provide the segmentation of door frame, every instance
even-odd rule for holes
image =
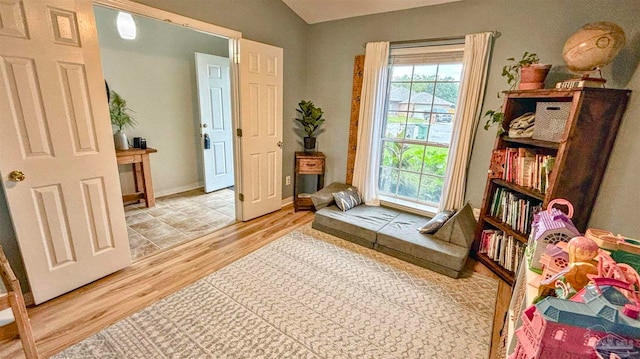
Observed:
[[[243,37],[241,32],[173,13],[155,8],[128,0],[92,0],[93,4],[117,10],[125,11],[135,14],[171,24],[180,26],[221,38],[227,39],[229,43],[229,55],[230,65],[232,130],[235,134],[240,127],[239,108],[240,95],[239,92],[239,70],[238,66],[239,48],[239,39]],[[233,140],[234,186],[235,188],[234,193],[236,217],[237,220],[243,221],[242,208],[243,203],[239,198],[239,194],[242,193],[242,180],[240,170],[241,148],[238,136],[232,136]]]

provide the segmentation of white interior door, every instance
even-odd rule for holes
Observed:
[[[0,4],[0,137],[0,172],[17,238],[34,299],[37,304],[79,287],[129,265],[131,261],[106,95],[91,0],[48,0],[34,1],[2,0]],[[24,181],[18,172],[24,172]]]
[[[207,193],[234,185],[232,127],[230,100],[230,64],[227,58],[201,53],[195,53],[196,69],[201,124],[200,124],[203,154],[203,163],[205,184],[204,188]]]
[[[240,138],[242,171],[241,175],[242,193],[244,199],[241,203],[242,207],[242,220],[248,220],[281,209],[282,191],[281,185],[282,179],[283,74],[283,49],[276,47],[240,38],[239,47],[240,127],[243,133]]]

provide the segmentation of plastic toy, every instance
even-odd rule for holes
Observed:
[[[627,340],[640,337],[640,321],[632,317],[633,311],[625,309],[637,307],[637,302],[630,302],[616,287],[628,289],[633,288],[629,284],[612,279],[603,278],[602,286],[587,286],[581,293],[580,297],[581,301],[568,301],[552,297],[548,297],[525,310],[522,315],[522,326],[515,331],[518,343],[514,352],[508,359],[565,358],[569,359],[588,358],[598,358],[594,348],[599,341],[612,333]]]
[[[533,229],[531,241],[529,245],[531,258],[530,259],[530,270],[540,274],[542,273],[542,266],[540,260],[548,244],[556,244],[559,242],[568,242],[572,237],[580,236],[579,232],[573,224],[570,219],[573,215],[573,207],[569,201],[562,199],[554,199],[547,205],[547,210],[534,215],[532,227]],[[551,207],[556,204],[566,205],[568,208],[568,215],[555,208]]]
[[[595,241],[601,249],[605,249],[611,252],[611,257],[616,261],[620,263],[625,263],[633,267],[636,271],[640,271],[640,241],[625,237],[619,234],[615,235],[611,232],[604,230],[590,228],[586,231],[585,236]]]
[[[595,242],[588,238],[579,236],[573,238],[568,242],[567,246],[569,261],[566,267],[552,276],[544,278],[540,283],[538,292],[540,297],[544,297],[551,294],[555,290],[557,297],[565,299],[569,298],[589,283],[590,279],[600,273],[597,265],[599,263],[593,260],[599,253],[599,248]]]
[[[564,246],[565,242],[561,242],[557,244],[559,245],[548,244],[544,254],[542,256],[540,261],[542,265],[542,280],[548,279],[554,276],[558,273],[562,271],[568,266],[569,262],[569,255],[566,250],[566,246]]]

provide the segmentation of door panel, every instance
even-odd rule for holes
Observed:
[[[2,1],[0,8],[2,26],[0,34],[0,172],[13,224],[34,299],[37,304],[79,287],[129,265],[131,261],[113,141],[91,2],[67,0],[21,1]],[[11,173],[18,170],[26,174],[23,181],[12,181]]]
[[[281,181],[282,171],[282,132],[283,120],[282,116],[283,86],[283,49],[249,40],[241,39],[239,43],[240,62],[239,66],[240,100],[240,124],[243,134],[241,138],[242,168],[242,191],[245,196],[242,205],[242,217],[245,221],[280,209],[282,197]]]
[[[203,140],[203,163],[205,182],[205,192],[210,192],[235,185],[234,184],[233,157],[233,133],[231,116],[230,83],[230,64],[228,58],[200,53],[196,53],[197,82],[198,86],[201,123],[201,136]],[[205,148],[205,137],[209,139],[209,148]]]

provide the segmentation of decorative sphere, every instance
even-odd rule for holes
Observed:
[[[582,73],[586,73],[594,71],[611,62],[625,45],[625,35],[623,29],[614,23],[606,22],[597,22],[584,25],[581,29],[570,37],[566,42],[563,49],[563,58],[571,71]]]

